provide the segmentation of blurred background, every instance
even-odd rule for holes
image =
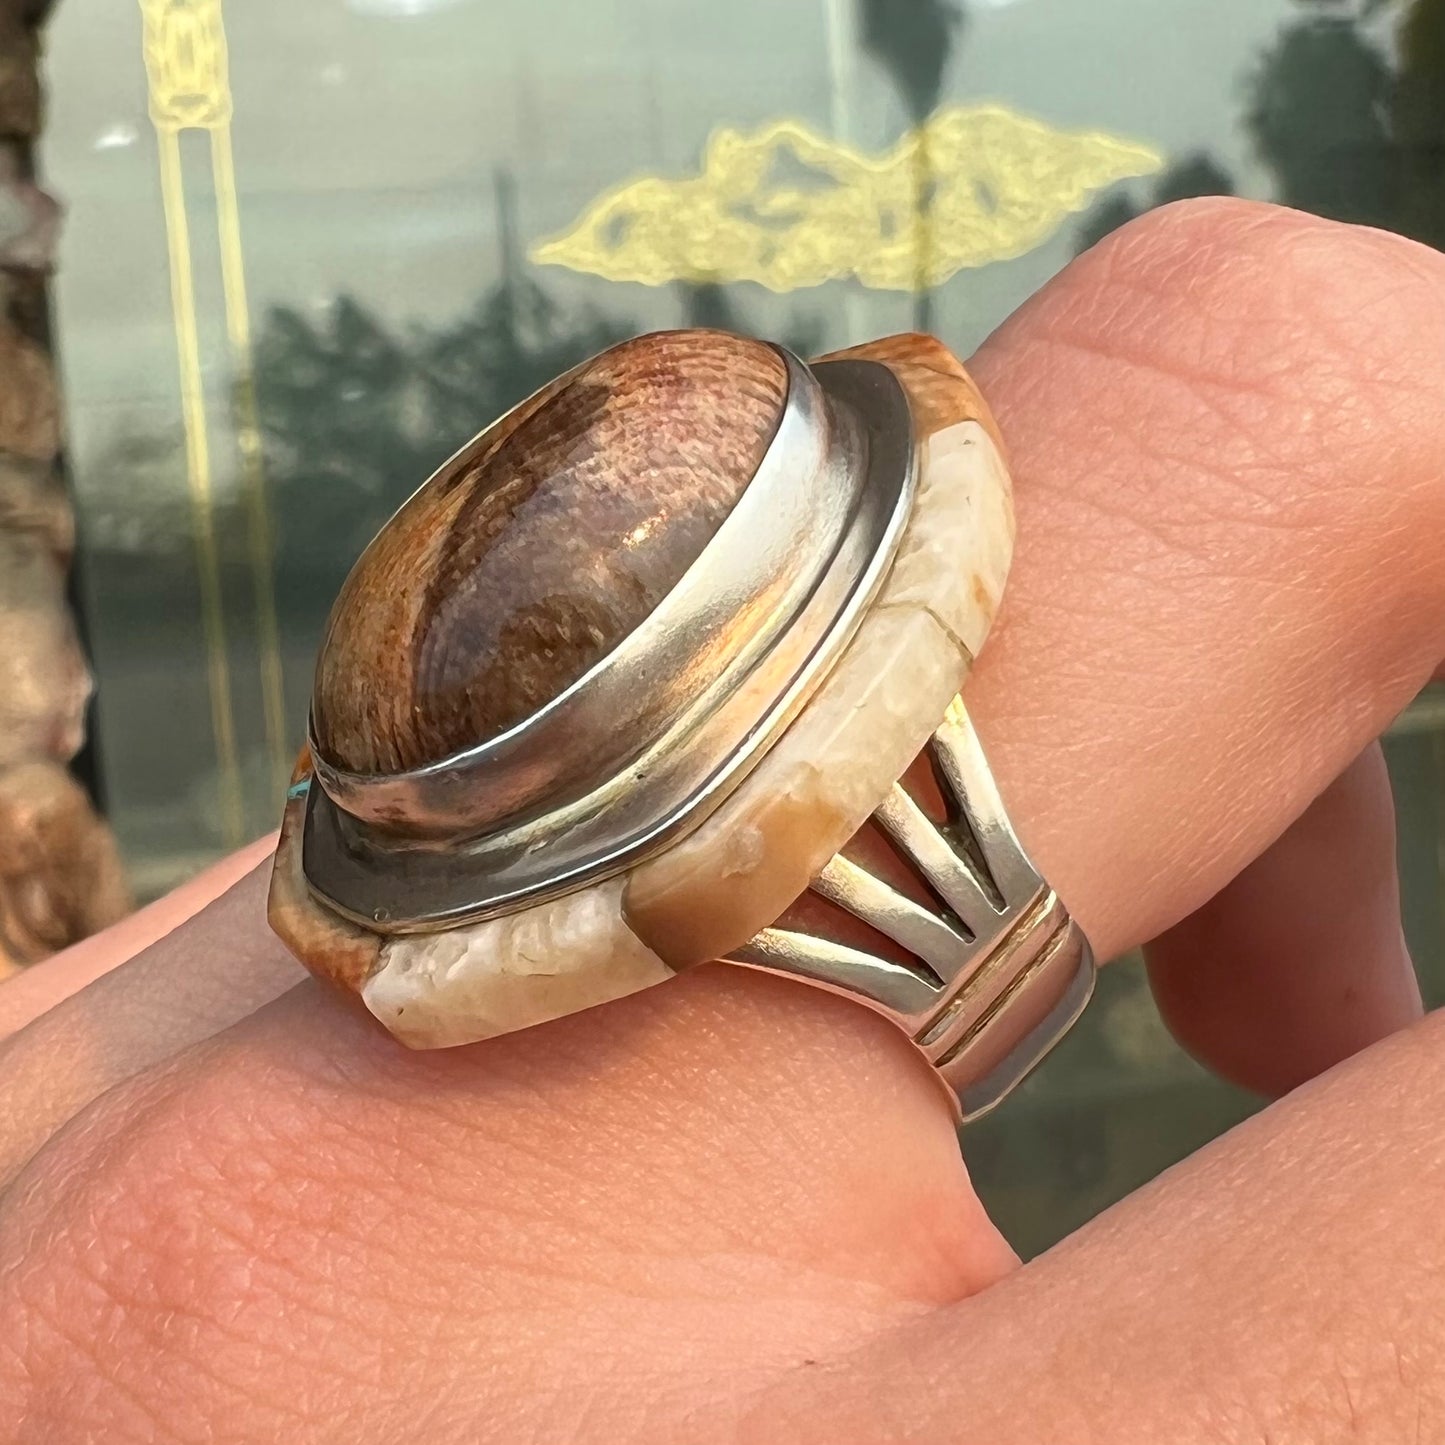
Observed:
[[[271,827],[302,730],[318,630],[348,566],[385,517],[457,444],[557,372],[618,337],[658,326],[712,324],[782,340],[805,354],[921,326],[964,354],[1073,256],[1134,215],[1175,197],[1234,192],[1398,230],[1445,247],[1445,0],[730,0],[532,0],[524,7],[473,0],[0,0],[0,963],[34,962]],[[1192,1066],[1162,1031],[1136,968],[1107,970],[1097,1002],[1050,1066],[968,1139],[975,1177],[1018,1247],[1035,1251],[1257,1106]],[[1432,1002],[1445,1001],[1445,697],[1425,694],[1386,744],[1397,788],[1406,926]]]

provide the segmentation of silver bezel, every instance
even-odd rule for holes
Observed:
[[[910,514],[918,482],[918,445],[905,391],[888,366],[847,359],[808,366],[785,351],[790,387],[778,429],[752,481],[712,540],[644,625],[549,705],[499,736],[429,767],[393,777],[347,774],[316,760],[317,781],[306,796],[301,860],[309,888],[325,907],[384,934],[433,931],[531,906],[629,869],[700,824],[738,785],[810,697],[852,636],[888,571]]]

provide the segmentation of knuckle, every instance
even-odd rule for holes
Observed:
[[[1445,329],[1445,256],[1383,231],[1340,223],[1270,204],[1223,198],[1177,202],[1150,212],[1105,242],[1098,262],[1112,287],[1135,298],[1119,315],[1146,348],[1152,347],[1192,370],[1199,383],[1232,384],[1271,400],[1291,399],[1314,426],[1357,422],[1369,408],[1427,393],[1438,403],[1445,374],[1438,342]]]
[[[103,1425],[103,1439],[189,1439],[195,1412],[241,1411],[254,1426],[288,1431],[318,1410],[334,1421],[350,1393],[334,1366],[356,1329],[346,1303],[354,1298],[356,1281],[338,1282],[318,1267],[315,1245],[320,1232],[346,1236],[348,1213],[325,1174],[296,1152],[311,1107],[306,1101],[255,1108],[258,1079],[222,1046],[183,1066],[123,1088],[104,1099],[33,1163],[11,1194],[0,1244],[0,1400],[0,1439],[21,1438],[43,1420],[58,1439]],[[324,1337],[335,1347],[321,1355],[287,1347]]]
[[[1288,555],[1278,544],[1333,549],[1335,564],[1355,577],[1371,574],[1384,562],[1438,566],[1422,544],[1445,528],[1445,487],[1437,461],[1445,445],[1445,257],[1403,238],[1258,202],[1213,198],[1166,205],[1121,228],[1082,259],[1080,274],[1034,319],[1057,391],[1081,392],[1098,417],[1095,465],[1131,446],[1141,462],[1134,487],[1096,499],[1108,509],[1147,513],[1152,525],[1185,539],[1185,551],[1213,553],[1268,572]]]

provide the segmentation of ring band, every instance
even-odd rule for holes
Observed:
[[[958,361],[931,337],[895,337],[807,365],[781,349],[713,332],[673,332],[626,342],[560,377],[465,446],[388,523],[343,586],[321,647],[308,743],[287,798],[270,902],[272,926],[312,971],[358,993],[393,1034],[416,1048],[464,1043],[582,1010],[714,959],[790,977],[858,999],[903,1028],[972,1118],[1002,1099],[1074,1021],[1088,999],[1095,970],[1086,939],[1016,841],[958,690],[986,634],[1003,588],[1013,536],[1009,486],[987,410]]]
[[[941,817],[920,806],[905,782],[896,783],[871,820],[922,886],[925,902],[909,895],[840,852],[809,886],[812,895],[904,949],[908,963],[869,952],[825,932],[774,926],[761,931],[727,961],[800,979],[855,997],[903,1029],[957,1097],[964,1121],[979,1117],[1007,1096],[1073,1024],[1091,997],[1095,973],[1093,955],[1082,932],[1027,858],[1012,831],[973,726],[959,697],[926,747],[943,805]]]

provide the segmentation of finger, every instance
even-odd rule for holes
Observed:
[[[783,1351],[831,1348],[997,1279],[1016,1263],[967,1185],[948,1116],[890,1025],[843,1000],[821,996],[801,1012],[786,982],[708,966],[607,1007],[474,1047],[415,1054],[399,1048],[347,1002],[309,983],[168,1065],[112,1090],[29,1164],[7,1195],[0,1242],[0,1439],[43,1439],[150,1439],[145,1427],[225,1415],[229,1439],[376,1444],[421,1436],[438,1445],[480,1439],[598,1441],[693,1437],[661,1426],[657,1395],[683,1401],[699,1368],[712,1374],[719,1409]]]
[[[617,1399],[682,1398],[682,1380],[718,1382],[730,1350],[752,1372],[796,1360],[946,1291],[966,1292],[995,1272],[930,1084],[896,1033],[839,999],[717,967],[557,1025],[434,1058],[406,1056],[315,989],[298,990],[161,1074],[135,1080],[37,1159],[14,1194],[29,1209],[80,1212],[64,1243],[89,1270],[121,1246],[171,1261],[154,1307],[108,1320],[109,1389],[157,1379],[168,1342],[155,1320],[183,1318],[196,1370],[223,1362],[263,1391],[283,1377],[298,1417],[330,1420],[321,1330],[310,1317],[280,1329],[269,1297],[237,1299],[198,1220],[246,1205],[237,1260],[281,1254],[291,1294],[340,1302],[348,1361],[396,1369],[409,1396],[462,1403],[510,1378],[529,1401],[567,1373],[585,1317],[585,1347]],[[1366,233],[1237,204],[1176,209],[1122,232],[1051,286],[993,341],[979,364],[1013,441],[1021,539],[1004,621],[969,690],[1019,831],[1105,953],[1157,935],[1202,905],[1289,826],[1386,724],[1445,654],[1440,457],[1445,451],[1444,303],[1437,259]],[[117,1110],[130,1110],[126,1144],[80,1172],[66,1153],[104,1140]],[[520,1345],[505,1322],[542,1275],[549,1307]],[[130,1230],[95,1231],[97,1200],[128,1199],[143,1215]],[[441,1338],[459,1351],[377,1356],[377,1341]],[[749,1283],[684,1310],[741,1254]],[[623,1253],[659,1311],[605,1281]],[[53,1341],[28,1378],[52,1378],[81,1346]]]
[[[1323,793],[1274,845],[1209,902],[1145,948],[1150,980],[1163,1017],[1177,1039],[1197,1058],[1243,1087],[1277,1096],[1419,1017],[1420,991],[1401,927],[1395,856],[1394,810],[1383,755],[1375,744]]]
[[[264,925],[264,904],[270,866],[252,864],[249,874],[131,960],[109,968],[78,992],[51,1005],[0,1045],[0,1180],[2,1187],[44,1141],[90,1102],[121,1081],[228,1026],[297,983],[304,972]],[[143,933],[170,923],[263,846],[258,844],[222,864],[195,887],[173,896],[138,928]],[[106,965],[108,944],[98,940],[96,957]],[[71,981],[62,977],[57,992]]]
[[[1445,1439],[1445,1237],[1438,1218],[1445,1173],[1439,1121],[1445,1113],[1445,1017],[1436,1015],[1318,1079],[1170,1171],[986,1294],[909,1324],[833,1360],[794,1364],[747,1415],[744,1438],[816,1445],[840,1440],[905,1439],[912,1445],[1033,1445],[1042,1440],[1084,1445],[1219,1445],[1223,1442],[1419,1442]]]
[[[1440,362],[1432,325],[1441,304],[1433,254],[1393,237],[1236,202],[1203,202],[1160,211],[1079,261],[995,336],[974,361],[1012,440],[1021,538],[1001,624],[969,686],[969,697],[1026,840],[1105,956],[1162,932],[1211,897],[1297,815],[1435,669],[1445,641],[1436,611],[1441,499],[1433,417]]]
[[[1272,842],[1406,706],[1445,656],[1445,489],[1440,458],[1445,454],[1445,263],[1438,254],[1399,238],[1233,200],[1166,207],[1086,254],[993,336],[973,364],[1011,442],[1020,540],[998,627],[969,686],[969,700],[1025,842],[1105,958],[1159,935],[1204,904]]]
[[[276,835],[272,834],[223,859],[163,897],[143,907],[116,924],[29,968],[0,987],[0,1040],[12,1034],[55,1005],[150,946],[217,897],[268,857],[275,847]]]
[[[1435,538],[1441,534],[1436,400],[1440,362],[1427,321],[1440,289],[1405,243],[1285,213],[1227,203],[1176,208],[1127,231],[1076,265],[1012,321],[975,361],[1013,442],[1021,541],[1000,627],[969,687],[970,699],[1024,838],[1106,956],[1162,931],[1202,904],[1276,836],[1432,671],[1441,653]],[[193,960],[192,986],[231,990],[229,962]]]

